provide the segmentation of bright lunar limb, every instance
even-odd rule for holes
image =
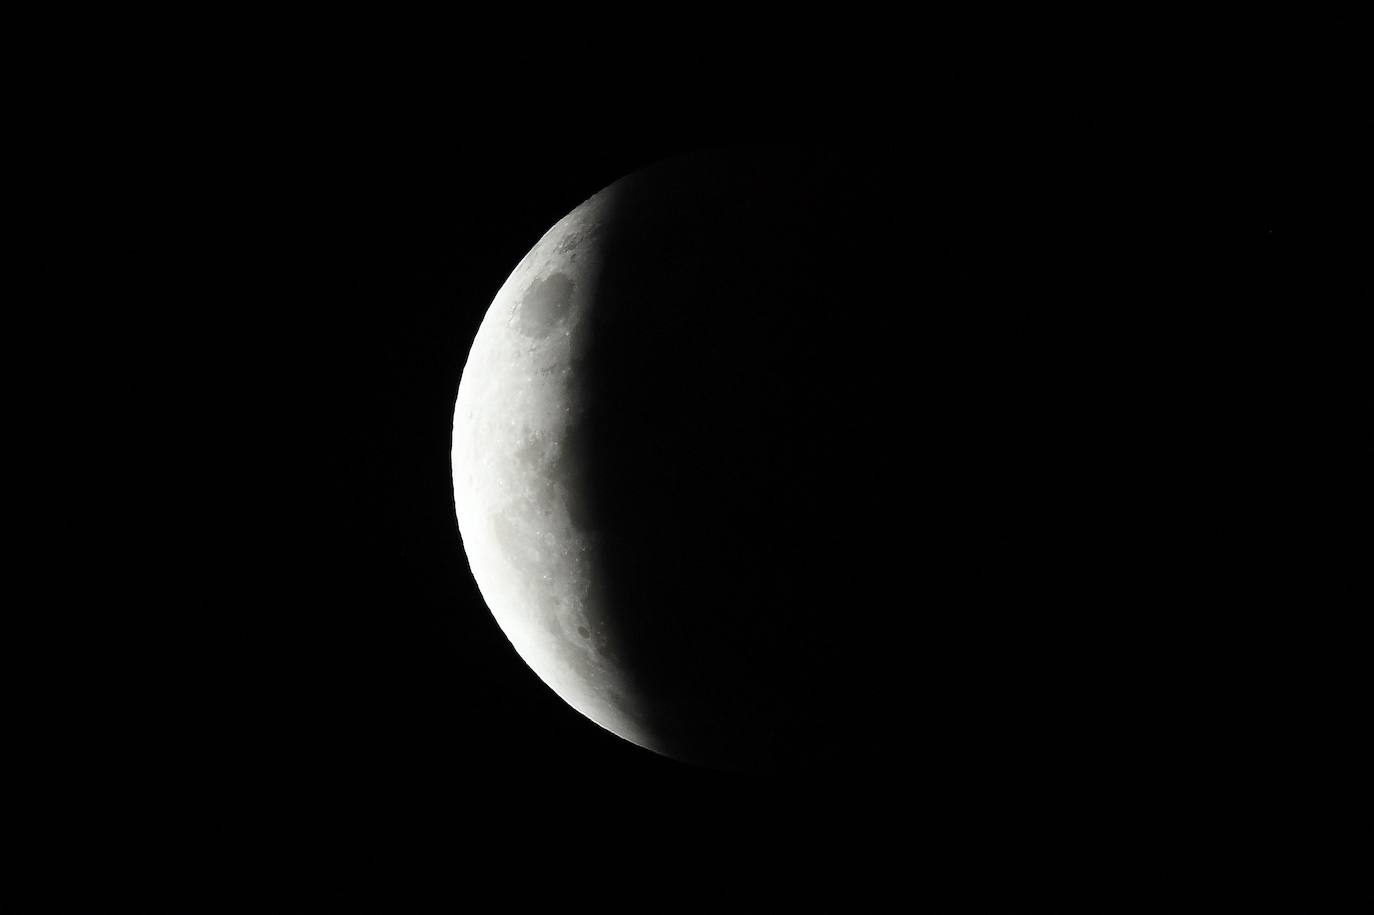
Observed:
[[[475,580],[496,620],[523,660],[569,705],[604,728],[640,746],[657,749],[643,706],[615,652],[614,639],[597,586],[599,540],[578,513],[581,460],[571,442],[583,412],[574,368],[590,332],[590,313],[602,264],[597,242],[611,215],[615,186],[595,195],[551,228],[521,261],[497,293],[477,333],[460,381],[453,426],[452,472],[459,529]]]

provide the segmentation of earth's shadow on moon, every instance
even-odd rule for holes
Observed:
[[[871,332],[855,237],[862,184],[825,156],[737,151],[695,155],[623,179],[600,243],[604,260],[574,377],[585,412],[574,434],[579,518],[604,544],[597,583],[621,663],[650,708],[661,751],[687,762],[750,770],[816,765],[849,747],[860,695],[853,662],[873,580],[884,576],[871,495],[855,484],[881,465],[887,365],[857,372],[854,352]]]

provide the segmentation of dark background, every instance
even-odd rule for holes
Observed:
[[[1369,380],[1350,299],[1333,279],[1358,240],[1315,217],[1332,189],[1291,155],[1292,130],[1261,114],[1240,123],[1224,94],[1177,106],[1128,91],[1026,92],[1010,78],[978,92],[893,66],[867,86],[814,77],[721,103],[687,91],[647,103],[624,80],[574,117],[502,118],[515,90],[406,105],[405,94],[286,79],[236,106],[231,130],[214,117],[157,149],[181,196],[161,227],[188,265],[177,296],[207,304],[172,347],[187,365],[227,339],[227,413],[210,415],[199,388],[166,416],[179,440],[152,468],[186,498],[155,563],[169,612],[98,615],[83,634],[60,769],[83,815],[114,803],[136,819],[169,811],[173,837],[216,832],[236,846],[403,857],[414,847],[475,862],[464,846],[543,862],[574,846],[621,861],[727,847],[748,863],[756,847],[834,850],[851,840],[876,867],[902,867],[912,851],[890,831],[915,830],[947,849],[992,832],[1024,847],[1071,819],[1084,837],[1140,824],[1263,815],[1247,804],[1291,734],[1318,730],[1308,700],[1344,694],[1349,667],[1310,671],[1357,606],[1335,584],[1357,560],[1369,441],[1360,395]],[[885,469],[901,469],[876,606],[837,608],[852,671],[870,678],[872,701],[853,709],[856,755],[828,769],[772,778],[717,772],[664,759],[613,737],[568,708],[520,661],[476,593],[454,522],[448,457],[453,401],[467,349],[493,294],[547,227],[612,180],[671,155],[717,145],[782,141],[835,145],[869,174],[873,270],[858,278],[874,339],[850,364],[889,366],[894,420],[873,445]],[[921,607],[954,593],[969,611],[932,618]]]
[[[1246,711],[1206,712],[1214,666],[1244,610],[1208,603],[1202,583],[1245,551],[1222,532],[1255,513],[1245,460],[1285,382],[1264,349],[1284,334],[1284,295],[1296,288],[1282,197],[1254,152],[1180,150],[1178,137],[1113,123],[1088,132],[1071,123],[1009,116],[991,124],[950,119],[936,137],[859,139],[843,149],[866,173],[872,272],[854,279],[861,299],[850,313],[808,315],[813,322],[873,322],[869,348],[837,355],[832,372],[885,362],[892,422],[872,437],[875,473],[896,475],[896,485],[875,484],[891,533],[865,594],[879,607],[835,607],[835,622],[861,650],[846,660],[853,672],[887,669],[853,719],[856,733],[880,731],[886,748],[803,780],[812,800],[876,790],[892,798],[944,783],[941,806],[1018,795],[1015,785],[1053,784],[1070,793],[1098,790],[1148,792],[1174,777],[1183,746],[1212,745]],[[488,806],[529,789],[653,804],[699,792],[757,792],[759,780],[680,765],[627,744],[581,718],[539,682],[514,653],[476,593],[454,526],[448,460],[453,395],[471,337],[504,276],[550,224],[612,180],[670,155],[721,142],[697,127],[642,136],[632,127],[580,135],[516,130],[489,147],[470,132],[386,130],[366,121],[365,138],[299,163],[307,219],[293,257],[317,264],[307,296],[308,394],[298,421],[309,430],[300,485],[324,500],[302,532],[313,575],[291,617],[290,635],[306,635],[288,737],[307,759],[311,791],[334,784],[368,801]],[[931,620],[926,600],[954,608]]]

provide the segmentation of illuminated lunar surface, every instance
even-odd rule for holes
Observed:
[[[854,318],[856,302],[873,301],[862,285],[867,248],[855,245],[850,171],[822,159],[763,150],[691,154],[624,177],[577,208],[541,237],[496,293],[471,347],[458,392],[453,428],[452,472],[458,523],[473,577],[496,621],[526,664],[565,702],[600,726],[642,747],[693,765],[748,771],[820,766],[851,744],[842,727],[869,698],[853,665],[864,649],[847,609],[877,603],[862,584],[873,577],[874,536],[888,500],[853,498],[848,482],[876,478],[873,431],[887,426],[896,384],[871,368],[900,362],[875,357],[871,328]]]
[[[615,658],[614,638],[596,588],[599,540],[578,512],[583,458],[569,442],[583,412],[574,364],[589,334],[588,320],[601,263],[596,241],[608,218],[615,189],[609,188],[584,203],[550,229],[521,261],[494,298],[476,336],[460,381],[454,420],[452,462],[456,515],[471,569],[488,607],[524,662],[567,703],[599,725],[641,746],[656,748],[628,675]]]

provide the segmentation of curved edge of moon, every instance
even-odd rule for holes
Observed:
[[[524,257],[494,297],[476,335],[459,385],[453,425],[452,473],[459,530],[474,578],[498,625],[530,668],[569,705],[602,727],[638,745],[657,750],[645,708],[617,657],[597,586],[599,540],[578,511],[579,457],[571,443],[582,413],[573,366],[589,332],[589,316],[601,263],[596,239],[614,209],[614,185],[589,199],[552,227]]]

